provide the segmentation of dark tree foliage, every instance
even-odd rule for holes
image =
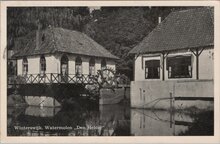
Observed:
[[[119,73],[124,73],[132,79],[133,71],[132,72],[133,66],[133,57],[127,53],[135,46],[157,26],[158,22],[158,16],[163,20],[170,12],[178,10],[188,9],[190,7],[103,7],[99,10],[93,11],[91,20],[86,26],[85,32],[96,41],[102,45],[112,53],[121,59],[117,62],[117,69]]]
[[[208,111],[202,112],[194,112],[191,116],[194,120],[194,122],[187,128],[189,129],[185,131],[180,133],[179,135],[182,136],[213,136],[214,134],[214,111],[206,110]]]
[[[102,7],[98,10],[93,10],[91,14],[88,7],[14,7],[10,7],[7,11],[7,17],[8,49],[13,48],[14,40],[16,38],[24,36],[33,30],[37,30],[37,24],[39,21],[44,29],[50,25],[56,27],[60,27],[73,30],[77,30],[85,33],[91,37],[97,42],[103,46],[113,54],[119,57],[120,59],[117,63],[117,69],[119,73],[124,73],[132,79],[133,60],[133,56],[129,55],[128,52],[141,41],[144,37],[148,35],[158,23],[158,16],[162,17],[162,21],[171,11],[181,10],[183,9],[187,9],[190,7]]]
[[[37,29],[38,22],[39,23],[41,24],[43,29],[49,26],[60,27],[62,27],[68,29],[81,31],[83,30],[83,26],[90,21],[90,19],[89,8],[85,7],[32,7],[18,7],[14,8],[10,7],[7,10],[7,27],[8,49],[12,48],[14,43],[14,39],[20,37],[24,36],[33,30]]]

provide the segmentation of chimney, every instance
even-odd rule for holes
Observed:
[[[158,24],[162,23],[161,22],[161,17],[159,15],[158,20]]]
[[[36,46],[35,50],[39,50],[40,42],[40,35],[41,25],[38,19],[37,24],[36,37]]]

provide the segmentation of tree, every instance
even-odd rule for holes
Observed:
[[[68,29],[82,31],[85,24],[89,22],[90,18],[89,8],[87,7],[15,7],[11,7],[7,9],[7,29],[8,49],[12,48],[14,43],[14,39],[21,37],[26,35],[32,31],[37,29],[37,22],[41,23],[43,29],[49,26],[60,27]]]

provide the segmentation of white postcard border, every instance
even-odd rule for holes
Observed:
[[[0,141],[4,143],[220,143],[220,127],[219,123],[220,121],[219,117],[220,111],[220,73],[219,69],[220,63],[220,7],[220,1],[1,1],[1,37],[0,44],[1,42],[0,56],[0,60],[1,72],[0,78],[1,82],[0,87],[1,96],[0,94],[1,126]],[[215,25],[214,33],[215,31],[214,52],[214,57],[215,61],[214,68],[214,95],[215,93],[214,102],[214,114],[215,118],[214,127],[214,136],[150,136],[132,136],[120,137],[122,136],[104,137],[93,136],[91,137],[86,136],[80,137],[68,136],[62,137],[54,136],[46,137],[48,136],[39,137],[35,137],[11,136],[7,136],[7,95],[6,97],[7,89],[7,82],[6,61],[7,57],[6,53],[7,33],[7,23],[6,10],[8,6],[13,7],[20,6],[24,7],[33,6],[215,6],[215,22],[214,27]]]

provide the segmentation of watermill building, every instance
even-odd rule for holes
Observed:
[[[84,91],[86,85],[91,85],[96,84],[97,72],[100,70],[108,68],[109,69],[115,70],[115,63],[118,58],[112,54],[103,47],[86,35],[77,31],[73,31],[61,28],[48,27],[47,29],[40,29],[40,26],[37,31],[33,31],[24,37],[18,39],[15,45],[17,50],[20,50],[12,56],[17,60],[17,75],[15,81],[12,85],[19,85],[19,93],[23,96],[28,105],[43,106],[48,106],[50,107],[59,106],[66,101],[70,103],[69,99],[74,99],[81,95]]]
[[[195,9],[191,9],[174,12],[172,12],[146,37],[134,48],[129,52],[135,56],[134,67],[135,72],[134,77],[135,80],[131,83],[131,105],[134,107],[149,107],[154,106],[160,108],[165,108],[170,107],[170,99],[188,100],[186,104],[181,101],[176,101],[176,105],[180,104],[182,107],[196,104],[196,103],[203,107],[200,102],[214,96],[214,51],[214,24],[213,9],[209,8],[197,8]]]
[[[22,76],[26,78],[26,83],[51,83],[63,82],[74,83],[81,77],[81,81],[86,82],[88,80],[88,76],[96,75],[98,70],[102,69],[107,67],[115,70],[115,62],[118,58],[112,54],[103,47],[86,35],[82,33],[77,31],[73,31],[61,28],[56,28],[50,27],[43,30],[39,29],[30,33],[26,36],[22,38],[18,39],[19,44],[16,44],[16,49],[20,49],[14,56],[17,60],[17,75]]]

